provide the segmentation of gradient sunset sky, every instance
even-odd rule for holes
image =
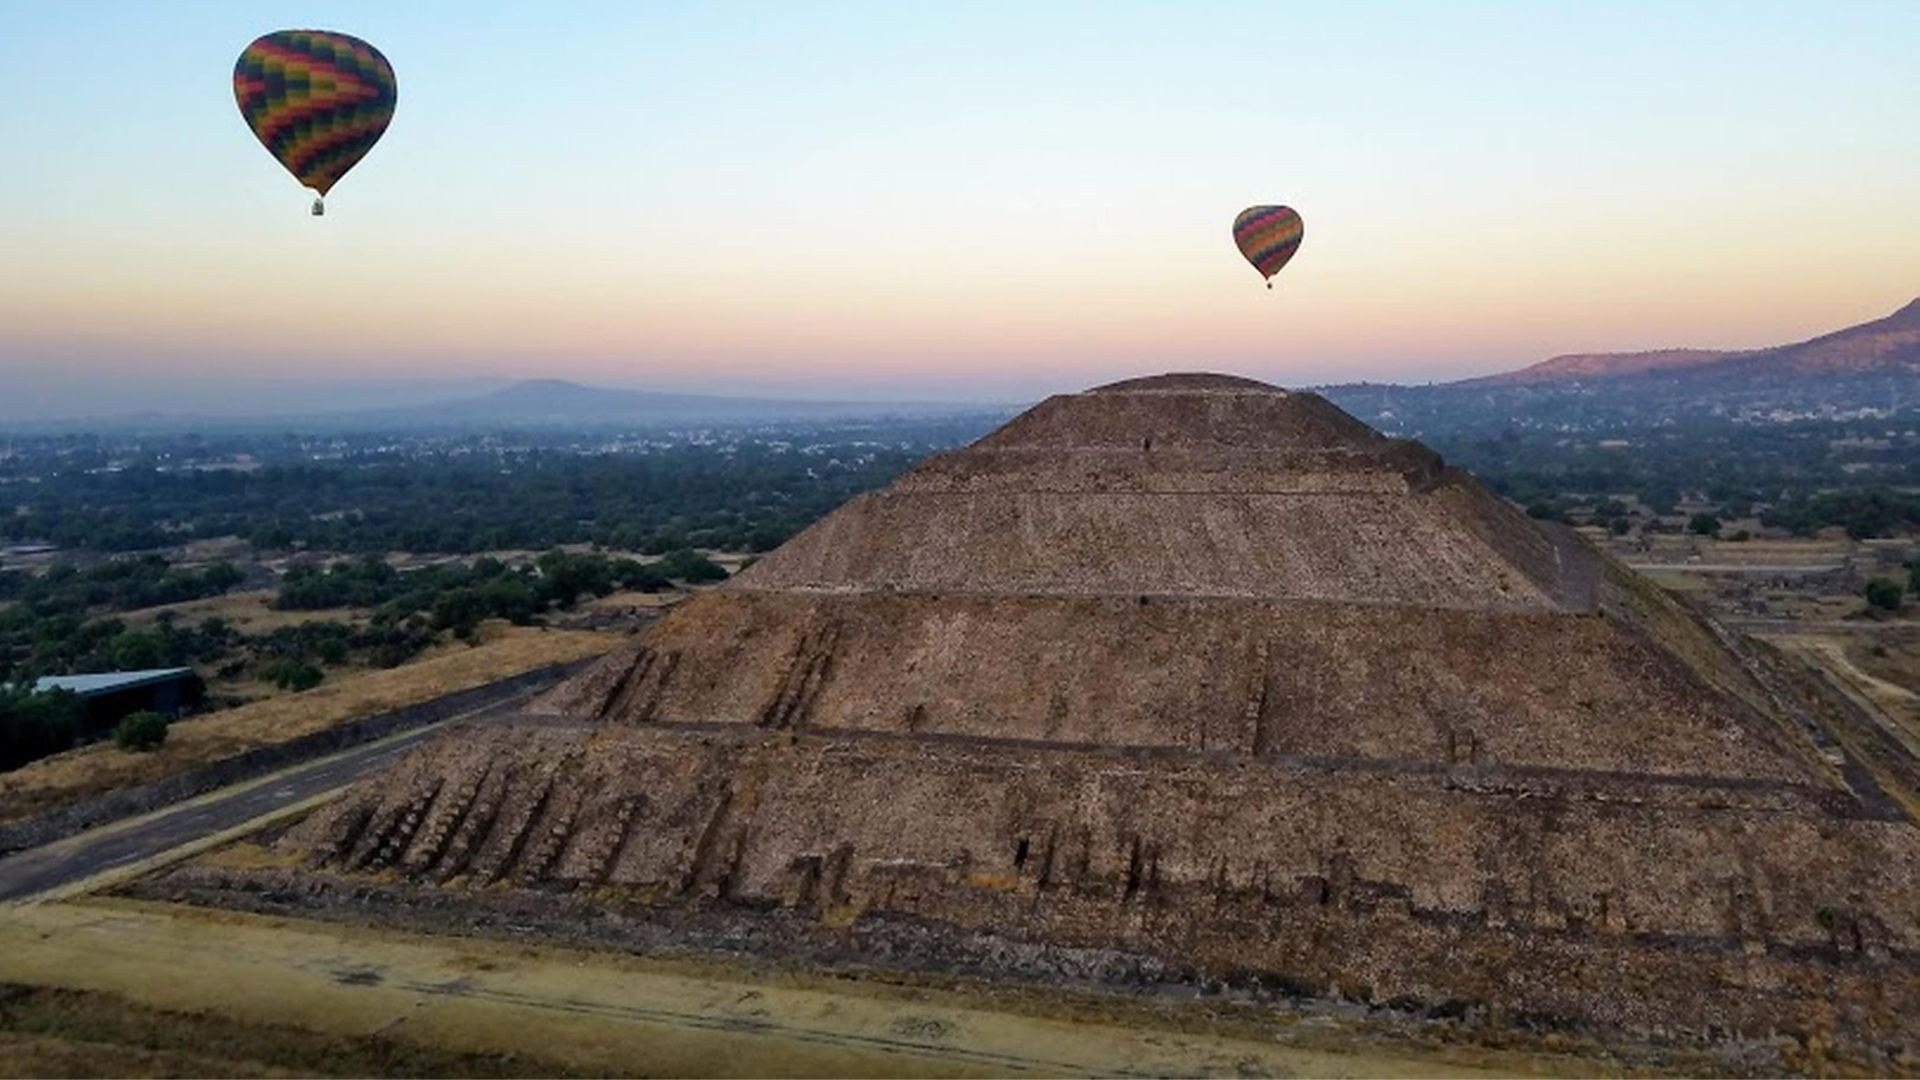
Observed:
[[[1289,382],[1444,379],[1511,368],[1559,353],[1672,346],[1745,347],[1793,340],[1887,314],[1920,291],[1920,3],[1370,4],[1019,2],[429,4],[336,2],[86,3],[0,5],[0,416],[170,406],[191,392],[212,412],[272,389],[340,382],[541,377],[739,393],[1008,400],[1156,370],[1206,368]],[[253,139],[231,98],[233,59],[259,33],[290,27],[332,28],[369,39],[393,61],[401,89],[393,127],[312,219],[306,194]],[[1235,212],[1263,201],[1292,204],[1306,218],[1306,243],[1269,293],[1230,244]]]

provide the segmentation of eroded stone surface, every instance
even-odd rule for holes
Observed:
[[[1920,834],[1860,769],[1837,768],[1814,751],[1803,714],[1696,618],[1565,532],[1534,523],[1419,446],[1383,438],[1317,397],[1216,376],[1172,376],[1051,399],[969,448],[929,460],[891,488],[853,501],[729,584],[685,603],[630,645],[549,695],[529,718],[438,741],[319,813],[280,841],[313,868],[273,888],[387,896],[477,913],[551,903],[697,944],[1056,977],[1223,980],[1437,1010],[1469,1006],[1570,1024],[1709,1039],[1808,1031],[1877,1049],[1920,1041]]]

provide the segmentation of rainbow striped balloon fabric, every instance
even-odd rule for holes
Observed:
[[[239,57],[234,70],[234,90],[242,115],[267,150],[304,185],[324,196],[374,146],[390,123],[398,96],[394,71],[384,56],[370,44],[345,34],[314,30],[288,30],[267,34],[252,42]]]
[[[1234,241],[1243,255],[1264,278],[1270,279],[1283,268],[1296,252],[1303,238],[1304,225],[1300,215],[1288,206],[1252,206],[1240,212],[1233,224]]]

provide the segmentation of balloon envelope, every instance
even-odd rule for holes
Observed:
[[[1233,234],[1235,242],[1243,256],[1266,278],[1271,279],[1291,259],[1301,243],[1304,227],[1301,216],[1288,206],[1253,206],[1241,212],[1234,221]]]
[[[389,125],[397,98],[397,85],[391,65],[375,47],[349,35],[315,30],[289,30],[267,34],[254,41],[242,53],[234,69],[234,90],[241,113],[260,141],[300,183],[323,195],[372,148]]]

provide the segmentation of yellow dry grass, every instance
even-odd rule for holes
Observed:
[[[274,609],[271,604],[277,590],[265,589],[229,593],[200,600],[129,611],[118,616],[132,628],[151,624],[161,612],[172,611],[183,624],[193,624],[212,617],[222,618],[247,634],[258,635],[283,627],[311,621],[328,620],[352,624],[364,621],[366,612],[349,608],[341,608],[316,611],[287,611]]]
[[[252,1077],[413,1075],[508,1076],[559,1071],[512,1058],[451,1053],[391,1038],[385,1033],[328,1035],[283,1025],[243,1024],[207,1014],[146,1009],[119,995],[0,984],[0,1076]]]
[[[286,695],[174,723],[164,747],[151,753],[128,753],[104,741],[46,758],[0,776],[0,820],[12,820],[99,793],[151,781],[260,746],[285,741],[381,711],[402,707],[550,664],[599,654],[622,640],[620,634],[489,625],[478,645],[441,645],[407,666],[334,678],[304,693]]]

